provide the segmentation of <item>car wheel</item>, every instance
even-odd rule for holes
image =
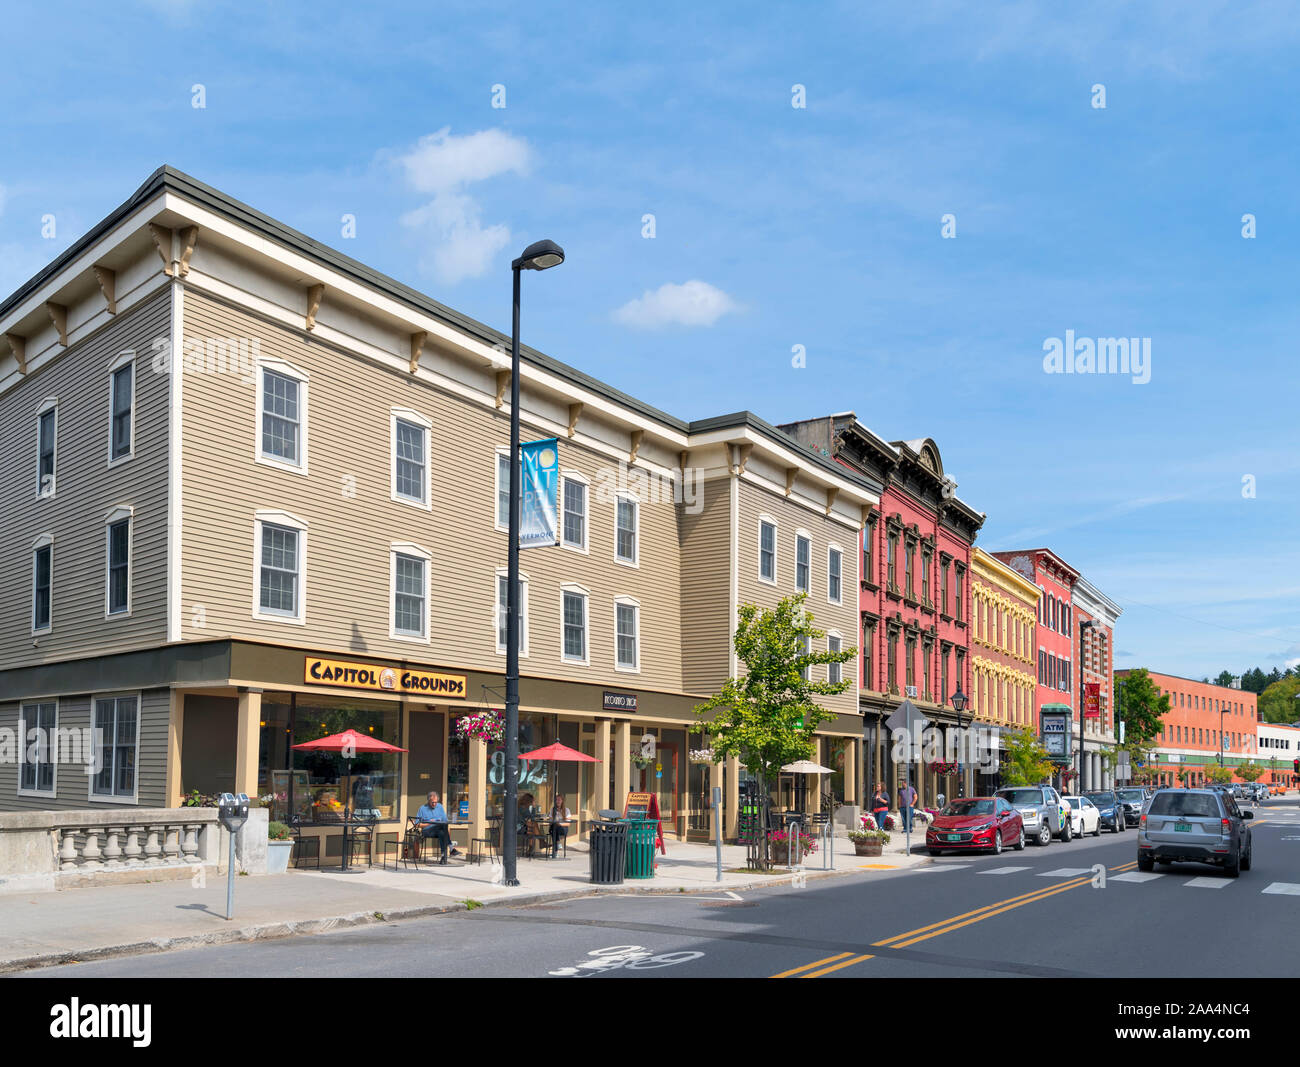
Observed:
[[[1017,851],[1023,851],[1026,844],[1026,840],[1023,825],[1022,825],[1019,831],[1018,841],[1013,848]]]
[[[1151,856],[1139,854],[1137,861],[1137,865],[1139,870],[1144,872],[1148,872],[1152,870],[1154,866],[1154,862]]]
[[[1240,870],[1247,871],[1251,869],[1253,847],[1253,843],[1245,852],[1240,861]]]
[[[1113,834],[1117,834],[1121,832],[1121,821],[1118,819],[1113,820],[1111,830]]]
[[[928,852],[931,857],[939,857],[943,855],[942,850],[937,849],[933,848],[929,848]]]
[[[1072,822],[1067,821],[1062,830],[1061,839],[1063,843],[1069,843],[1072,839]]]
[[[1050,842],[1052,837],[1050,828],[1046,822],[1040,823],[1040,826],[1036,841],[1039,846],[1047,846]]]
[[[1227,878],[1235,878],[1239,877],[1241,869],[1241,857],[1240,854],[1230,863],[1224,863],[1224,872]]]
[[[1099,818],[1094,827],[1093,837],[1099,837],[1101,833],[1101,829],[1100,818]]]
[[[996,831],[993,844],[992,851],[994,855],[1000,855],[1003,851],[1003,845],[1002,836],[1000,831]]]

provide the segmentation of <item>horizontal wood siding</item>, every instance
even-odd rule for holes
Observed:
[[[169,375],[152,371],[153,341],[169,337],[169,298],[165,292],[124,315],[0,398],[0,571],[0,669],[97,653],[110,653],[162,643],[166,637],[167,580],[166,555],[168,463]],[[119,505],[133,506],[130,615],[105,618],[106,556],[105,515]],[[110,413],[108,366],[126,349],[135,349],[134,456],[108,467]],[[33,541],[42,534],[53,535],[52,630],[34,642],[31,632]],[[37,411],[47,397],[57,398],[56,492],[52,498],[37,499]]]
[[[373,365],[191,290],[185,297],[184,325],[187,343],[213,337],[257,342],[261,356],[285,360],[309,376],[308,476],[255,463],[255,385],[236,374],[187,373],[184,393],[183,637],[196,639],[225,634],[486,670],[503,670],[505,657],[495,651],[495,568],[506,566],[507,536],[494,527],[496,447],[509,445],[508,410],[479,407],[412,376]],[[640,503],[640,566],[633,568],[614,561],[615,503],[601,488],[613,484],[609,459],[562,437],[559,465],[589,478],[587,554],[560,547],[524,550],[520,569],[528,577],[528,651],[520,670],[528,675],[673,691],[681,689],[681,600],[677,511],[672,499]],[[253,618],[254,511],[284,509],[307,523],[306,625]],[[412,542],[432,555],[429,643],[390,639],[390,542]],[[431,511],[390,499],[390,409],[407,406],[432,422]],[[589,666],[561,662],[561,582],[579,583],[589,589]],[[627,675],[614,669],[614,598],[622,594],[640,600],[641,672]]]
[[[708,694],[716,691],[727,677],[731,643],[730,550],[730,479],[722,478],[705,483],[698,494],[702,509],[694,515],[683,509],[681,517],[681,547],[682,631],[686,638],[682,650],[683,680],[687,691]]]
[[[165,796],[169,694],[168,689],[148,689],[141,693],[138,727],[137,779],[138,797],[134,805],[127,801],[106,800],[102,807],[131,806],[158,808],[167,806]],[[0,811],[28,811],[84,809],[101,806],[101,802],[89,803],[90,777],[81,765],[61,765],[56,768],[56,793],[54,797],[18,795],[19,769],[15,762],[0,762]],[[78,695],[58,698],[57,729],[86,730],[92,727],[92,695]],[[0,729],[18,730],[20,702],[0,702]]]
[[[754,603],[766,608],[774,607],[781,599],[795,594],[795,549],[796,529],[806,530],[811,540],[811,574],[807,608],[819,630],[840,632],[843,648],[858,648],[858,569],[855,530],[827,518],[822,514],[742,478],[739,491],[739,602]],[[776,585],[759,580],[759,516],[768,515],[777,522]],[[828,603],[828,549],[832,541],[842,549],[841,605]],[[822,698],[823,706],[836,712],[856,713],[858,704],[856,684],[841,694]],[[855,660],[842,664],[843,678],[857,678]],[[813,678],[826,681],[826,667],[814,668]],[[813,646],[820,651],[827,647],[824,639]]]

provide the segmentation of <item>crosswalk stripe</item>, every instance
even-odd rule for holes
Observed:
[[[1190,879],[1183,884],[1187,886],[1203,888],[1221,889],[1232,883],[1232,880],[1224,877],[1217,877],[1199,876]]]
[[[1092,868],[1063,868],[1052,871],[1040,873],[1038,877],[1072,878],[1091,873]]]
[[[1130,871],[1122,874],[1110,876],[1107,881],[1142,883],[1155,879],[1167,877],[1163,874],[1155,872],[1148,872]]]
[[[1263,894],[1295,895],[1300,896],[1300,884],[1290,883],[1274,882],[1261,891]]]
[[[1007,866],[983,870],[977,873],[987,875],[1000,875],[1018,872],[1033,869],[1028,866]]]
[[[969,864],[945,864],[941,865],[932,865],[918,868],[918,871],[926,871],[930,872],[956,870],[965,869],[973,865]]]

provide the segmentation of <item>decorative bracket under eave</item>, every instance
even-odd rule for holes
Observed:
[[[578,420],[582,413],[585,405],[581,402],[568,404],[568,409],[569,417],[568,421],[567,434],[569,438],[573,438],[576,433],[576,428]]]
[[[860,511],[860,529],[865,530],[868,525],[869,519],[872,509],[872,505],[862,505]]]
[[[171,255],[172,249],[172,230],[155,223],[150,223],[149,228],[156,248],[163,262],[163,273],[169,277],[173,275]]]
[[[826,508],[825,513],[829,518],[839,493],[838,487],[829,487],[826,492]]]
[[[183,277],[188,274],[190,267],[190,260],[196,246],[199,231],[197,226],[189,226],[180,231],[181,244],[180,255],[177,268],[177,275]]]
[[[734,473],[742,476],[745,472],[748,459],[754,448],[753,444],[747,442],[736,446],[736,456],[737,460]]]
[[[511,371],[507,370],[497,370],[495,376],[496,380],[495,403],[497,409],[503,408],[505,392],[509,385],[511,376]]]
[[[419,362],[423,347],[427,339],[427,331],[420,331],[410,335],[410,351],[409,370],[412,375],[418,370]]]
[[[628,462],[629,466],[635,464],[643,436],[644,431],[638,428],[632,431],[630,437],[630,448]]]
[[[790,467],[785,470],[785,495],[787,498],[791,496],[797,478],[798,468]]]
[[[115,286],[116,272],[110,268],[98,264],[92,267],[102,292],[106,301],[107,309],[110,315],[116,315],[117,311],[115,296]]]
[[[307,300],[307,308],[305,324],[307,331],[314,330],[316,316],[319,310],[325,287],[321,282],[308,287]]]
[[[45,307],[55,328],[58,333],[61,346],[67,347],[67,307],[51,302],[46,302]]]
[[[5,338],[8,343],[17,362],[20,373],[24,377],[27,373],[27,364],[25,352],[25,338],[12,333],[5,333]]]

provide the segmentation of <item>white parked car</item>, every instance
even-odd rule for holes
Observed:
[[[1095,836],[1100,836],[1101,820],[1099,810],[1087,796],[1065,796],[1064,801],[1070,806],[1072,829],[1073,835],[1081,837],[1088,833]]]

